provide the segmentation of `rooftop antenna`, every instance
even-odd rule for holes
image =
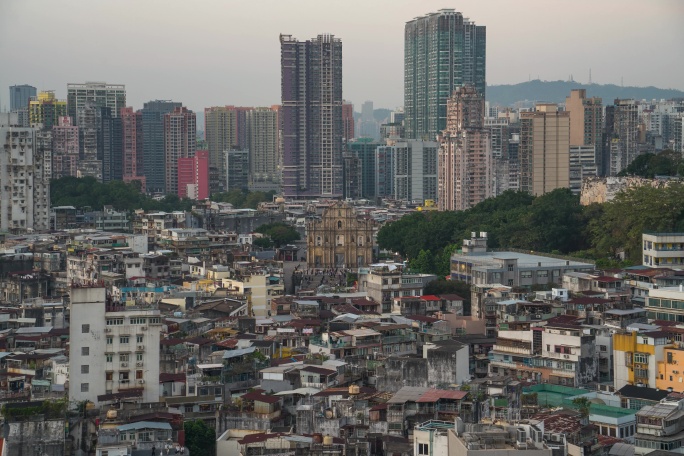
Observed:
[[[590,85],[592,84],[592,80],[591,67],[589,70],[589,79],[588,84]]]

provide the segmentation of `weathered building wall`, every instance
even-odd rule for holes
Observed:
[[[603,203],[608,202],[615,198],[616,194],[621,191],[629,188],[649,185],[653,187],[660,188],[666,187],[671,182],[681,181],[677,179],[669,179],[665,180],[657,179],[649,179],[637,177],[615,177],[593,178],[585,178],[582,182],[580,201],[581,205],[589,205],[593,203]]]
[[[65,443],[64,439],[65,425],[64,420],[35,421],[13,422],[4,425],[4,430],[6,450],[6,454],[14,456],[64,456]]]

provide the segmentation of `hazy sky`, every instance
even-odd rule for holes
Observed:
[[[59,98],[66,98],[66,82],[101,81],[126,84],[128,104],[137,108],[150,99],[174,99],[199,112],[207,106],[228,104],[254,106],[280,103],[280,32],[304,40],[325,32],[334,34],[343,40],[344,98],[353,102],[358,111],[364,100],[374,100],[375,106],[392,108],[403,104],[403,24],[414,17],[443,8],[455,8],[480,25],[487,25],[487,78],[489,84],[515,83],[538,77],[543,80],[568,79],[571,73],[578,82],[586,82],[591,68],[593,82],[623,84],[684,89],[684,0],[468,0],[456,1],[411,0],[196,0],[0,0],[0,109],[9,105],[8,85],[28,83],[41,89],[55,90]]]

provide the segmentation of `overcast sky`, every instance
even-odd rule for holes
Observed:
[[[126,84],[128,104],[138,109],[150,99],[174,99],[199,112],[206,106],[223,105],[263,106],[280,103],[280,32],[304,40],[322,33],[331,33],[343,39],[344,98],[353,102],[358,111],[364,100],[373,100],[376,107],[394,108],[403,104],[403,33],[405,21],[440,8],[455,8],[480,25],[487,26],[487,78],[489,85],[524,82],[530,77],[545,80],[568,79],[571,73],[576,81],[586,82],[591,68],[593,82],[632,85],[684,89],[684,0],[463,0],[459,1],[407,0],[194,0],[0,0],[0,109],[9,105],[8,85],[28,83],[44,90],[55,90],[59,98],[66,98],[66,82],[101,81]]]

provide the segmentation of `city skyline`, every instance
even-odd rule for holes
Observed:
[[[684,4],[673,1],[643,2],[582,1],[548,7],[548,2],[528,1],[522,3],[465,1],[455,5],[445,1],[348,3],[342,4],[308,1],[299,3],[297,9],[307,14],[292,14],[290,5],[267,1],[238,7],[232,2],[203,2],[201,6],[173,2],[159,15],[160,2],[135,3],[135,16],[125,2],[118,2],[116,10],[106,3],[86,5],[92,18],[105,13],[111,21],[86,20],[83,7],[76,16],[69,11],[86,3],[72,0],[65,5],[39,1],[21,2],[9,0],[0,4],[0,59],[10,63],[0,75],[0,86],[31,84],[41,90],[55,90],[58,99],[66,99],[66,83],[97,81],[126,85],[128,105],[140,108],[146,100],[163,99],[178,101],[197,112],[214,105],[270,106],[280,101],[278,33],[291,33],[301,38],[329,32],[345,41],[344,96],[359,109],[364,100],[373,100],[376,107],[393,108],[403,104],[403,34],[406,21],[442,8],[454,8],[488,29],[487,84],[511,84],[533,79],[587,81],[591,68],[593,82],[684,89],[677,76],[684,68],[684,62],[662,57],[677,54],[676,47],[684,35],[677,22],[684,12]],[[643,24],[658,23],[658,53],[643,35]],[[54,40],[54,21],[60,22],[60,52],[45,52],[45,43]],[[0,110],[10,106],[6,92],[0,93]],[[183,34],[168,27],[183,19]],[[628,48],[631,56],[639,56],[639,65],[624,57]],[[22,30],[28,21],[34,29],[29,35]],[[81,39],[95,32],[99,40]]]

